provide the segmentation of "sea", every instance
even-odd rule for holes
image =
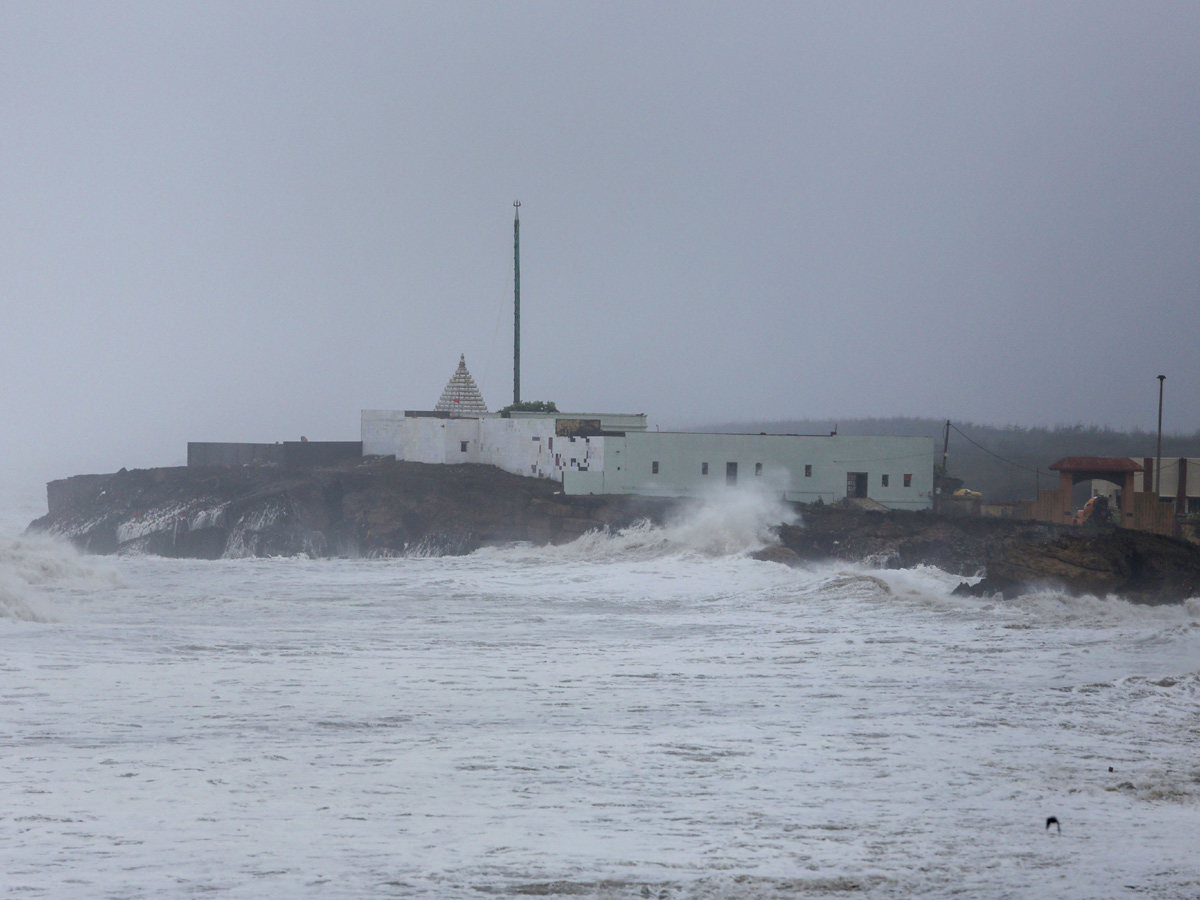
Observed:
[[[961,578],[933,568],[891,570],[834,562],[791,568],[749,557],[774,539],[769,526],[789,514],[766,497],[729,491],[668,524],[587,535],[566,546],[499,546],[464,556],[178,560],[141,556],[93,557],[23,530],[45,503],[38,493],[7,496],[0,514],[0,896],[28,898],[824,898],[1194,898],[1200,895],[1200,599],[1164,607],[1135,606],[1118,597],[1072,597],[1050,590],[1012,599],[953,597]]]

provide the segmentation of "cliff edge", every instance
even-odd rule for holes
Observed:
[[[445,466],[396,461],[390,458],[365,460],[332,467],[289,470],[270,467],[161,468],[72,477],[47,484],[48,513],[29,527],[65,538],[86,552],[104,554],[123,552],[198,558],[289,555],[323,556],[468,553],[483,546],[513,542],[562,543],[598,527],[620,528],[644,518],[659,523],[675,502],[656,498],[566,497],[552,481],[521,477],[484,465]]]
[[[1010,596],[1046,587],[1060,588],[1074,594],[1117,595],[1142,604],[1173,603],[1200,596],[1200,546],[1165,536],[1122,529],[1097,530],[1007,519],[936,515],[928,512],[895,511],[884,513],[832,507],[805,510],[803,526],[780,526],[781,545],[802,560],[835,558],[893,568],[929,565],[963,576],[985,576],[975,585],[963,583],[955,592],[979,596],[998,593]]]
[[[71,477],[47,485],[48,513],[29,528],[63,536],[88,553],[148,553],[171,557],[419,555],[464,554],[484,546],[523,541],[539,544],[568,542],[593,529],[618,529],[644,519],[659,524],[685,501],[631,496],[565,496],[554,481],[517,476],[486,465],[429,465],[386,459],[361,460],[324,468],[284,469],[273,467],[163,468]],[[803,508],[803,524],[778,526],[780,544],[754,555],[760,559],[795,565],[808,560],[839,559],[897,569],[928,564],[962,576],[984,576],[979,583],[960,585],[960,593],[1009,595],[1049,587],[1099,595],[1117,594],[1140,604],[1172,603],[1200,596],[1200,546],[1144,532],[1060,527],[1033,522],[935,515],[929,512],[873,512],[835,506]]]

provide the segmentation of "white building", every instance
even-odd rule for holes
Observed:
[[[931,508],[933,487],[933,442],[931,437],[906,437],[837,435],[729,434],[645,432],[604,437],[604,465],[589,467],[587,472],[565,472],[564,489],[568,494],[605,493],[680,496],[704,494],[719,486],[759,485],[791,502],[834,502],[847,497],[869,498],[891,508]]]
[[[1153,489],[1156,481],[1160,498],[1175,498],[1176,506],[1176,514],[1181,516],[1200,513],[1200,458],[1185,458],[1163,457],[1158,478],[1154,477],[1155,458],[1147,457],[1138,460],[1145,470],[1134,474],[1134,489],[1140,492],[1147,489]]]
[[[645,431],[647,417],[643,414],[530,413],[517,411],[503,416],[489,411],[462,358],[433,411],[362,410],[361,427],[364,455],[394,456],[399,460],[438,464],[475,463],[491,464],[513,473],[562,481],[565,471],[586,471],[603,465],[603,434]]]
[[[727,486],[760,485],[790,501],[831,503],[848,496],[869,498],[891,508],[930,508],[933,494],[933,438],[837,435],[720,434],[647,431],[645,414],[521,413],[489,413],[462,359],[435,411],[362,410],[363,455],[391,455],[401,460],[440,464],[487,463],[516,474],[560,480],[566,494],[634,494],[658,496],[690,496]]]

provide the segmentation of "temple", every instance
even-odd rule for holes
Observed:
[[[713,490],[752,485],[788,501],[832,503],[845,498],[876,508],[929,509],[933,500],[933,443],[930,437],[839,435],[740,434],[649,431],[646,414],[507,410],[490,412],[461,355],[458,366],[433,410],[362,410],[362,454],[435,464],[475,463],[493,465],[515,474],[560,481],[566,494],[624,494],[654,496],[698,496]]]

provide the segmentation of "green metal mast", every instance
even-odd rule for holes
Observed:
[[[519,252],[519,213],[520,201],[516,200],[513,204],[515,210],[514,215],[514,367],[513,404],[520,404],[520,275]]]

